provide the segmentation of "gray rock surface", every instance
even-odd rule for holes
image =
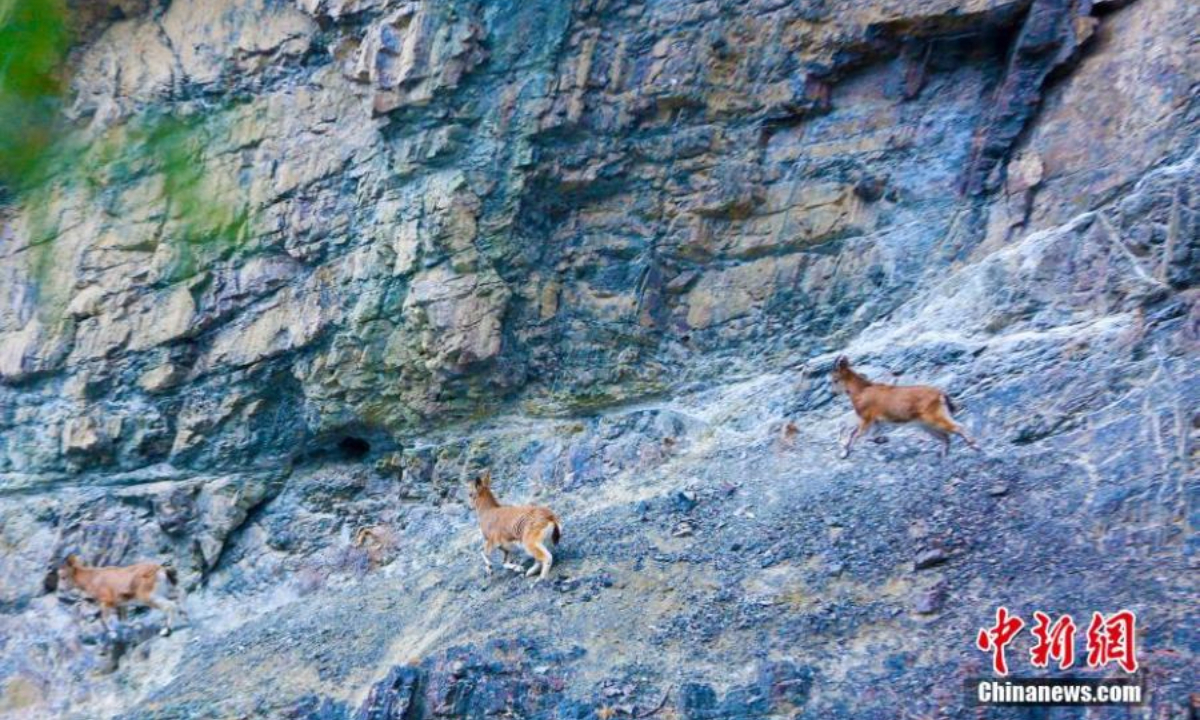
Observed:
[[[1197,4],[1188,0],[703,0],[297,0],[67,2],[56,65],[13,39],[0,54],[39,83],[0,80],[0,110],[24,109],[0,170],[0,714],[13,717],[548,718],[978,717],[961,684],[988,667],[973,638],[1001,603],[1021,615],[1137,611],[1149,718],[1187,718],[1196,712],[1196,476],[1200,258]],[[837,459],[851,410],[826,382],[834,357],[847,353],[872,378],[943,386],[984,451],[939,458],[931,440],[904,428]],[[114,644],[101,633],[93,607],[54,585],[51,568],[72,550],[99,564],[170,559],[188,590],[192,625],[160,639],[158,613],[131,613]],[[461,482],[489,466],[502,499],[551,503],[565,522],[551,583],[484,574]],[[1028,637],[1010,650],[1027,671]],[[5,32],[20,15],[0,3]],[[1033,717],[993,708],[987,718]]]

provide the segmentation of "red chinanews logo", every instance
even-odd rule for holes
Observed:
[[[1089,668],[1101,668],[1113,662],[1127,673],[1135,673],[1138,667],[1135,644],[1136,630],[1136,615],[1130,610],[1122,610],[1107,617],[1095,611],[1086,632],[1086,663]],[[1070,614],[1064,614],[1053,622],[1051,616],[1036,610],[1033,614],[1035,624],[1030,629],[1037,642],[1030,651],[1030,665],[1039,668],[1047,668],[1051,660],[1056,660],[1060,670],[1070,669],[1075,663],[1075,638],[1077,626]],[[980,630],[976,639],[976,645],[981,651],[992,652],[992,668],[997,675],[1008,675],[1009,669],[1005,649],[1025,626],[1024,620],[1011,614],[1005,606],[999,606],[996,611],[995,624]]]

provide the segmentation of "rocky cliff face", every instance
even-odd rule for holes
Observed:
[[[76,3],[7,2],[7,109],[0,237],[0,710],[16,717],[633,717],[699,718],[973,716],[960,683],[987,665],[972,639],[1000,603],[1021,614],[1137,610],[1150,717],[1188,717],[1195,677],[1197,342],[1200,338],[1196,4],[1185,0],[609,1],[237,0]],[[985,450],[939,461],[929,440],[904,429],[839,461],[837,438],[851,417],[825,376],[840,352],[877,378],[942,385]],[[190,592],[191,627],[154,640],[158,615],[132,616],[114,645],[46,572],[70,550],[100,564],[170,558]],[[566,529],[552,584],[484,576],[460,482],[487,465],[503,499],[551,502]],[[33,7],[53,40],[33,48],[19,31]],[[378,527],[377,541],[357,548],[351,538],[362,527]]]

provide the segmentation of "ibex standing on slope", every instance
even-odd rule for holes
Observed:
[[[183,613],[181,606],[183,598],[182,589],[177,586],[174,570],[156,563],[142,563],[121,567],[91,567],[84,565],[76,555],[72,554],[66,558],[59,575],[71,586],[75,587],[100,604],[101,624],[111,636],[113,631],[108,622],[111,613],[116,609],[120,614],[127,605],[140,605],[158,609],[166,614],[166,623],[160,634],[165,636],[171,632],[176,613]],[[171,585],[176,585],[179,602],[170,599],[167,594]]]
[[[854,442],[876,422],[901,423],[915,422],[943,443],[943,455],[949,454],[951,434],[959,435],[969,446],[978,451],[978,447],[951,415],[955,408],[949,396],[937,388],[929,386],[897,386],[876,384],[851,369],[848,358],[842,356],[837,359],[832,373],[835,389],[847,393],[861,422],[852,432],[845,446],[842,458],[848,457]]]
[[[548,540],[557,545],[560,539],[561,527],[559,519],[548,507],[527,505],[515,506],[504,506],[499,503],[490,488],[491,476],[488,470],[471,482],[469,489],[470,501],[477,514],[484,541],[483,556],[487,573],[492,573],[491,554],[497,547],[502,551],[504,568],[531,576],[540,571],[537,581],[546,578],[553,563],[553,557],[546,545]],[[535,560],[527,570],[518,563],[510,562],[508,554],[519,546]]]

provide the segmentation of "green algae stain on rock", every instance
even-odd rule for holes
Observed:
[[[238,170],[210,152],[229,134],[227,112],[208,112],[189,115],[148,115],[85,140],[77,133],[59,138],[38,162],[42,176],[22,189],[30,277],[36,285],[39,311],[49,318],[61,317],[72,290],[59,275],[70,274],[81,253],[105,244],[130,252],[149,252],[156,284],[168,284],[197,276],[215,262],[231,257],[252,235],[252,213],[249,203],[240,197]],[[82,229],[68,238],[63,235],[74,228]]]
[[[56,139],[61,99],[65,90],[65,77],[61,67],[71,41],[65,0],[0,0],[0,183],[12,187],[21,187],[39,173],[41,164]]]
[[[217,135],[225,131],[223,117],[199,115],[185,118],[165,117],[153,120],[143,129],[131,136],[133,151],[162,177],[161,197],[169,219],[163,238],[170,248],[170,261],[163,280],[176,280],[190,277],[203,270],[207,262],[228,256],[250,236],[250,210],[246,204],[236,201],[234,196],[238,192],[236,173],[223,168],[214,172],[206,162],[205,152]]]
[[[238,170],[210,157],[209,149],[227,135],[231,115],[223,109],[197,112],[157,110],[122,125],[97,131],[72,127],[62,114],[71,79],[64,63],[72,43],[72,13],[63,0],[0,0],[0,202],[21,208],[15,227],[28,250],[27,266],[37,309],[44,322],[62,320],[72,289],[67,285],[81,254],[104,235],[101,217],[123,215],[122,193],[139,184],[154,185],[157,192],[142,193],[142,202],[154,207],[143,212],[158,222],[120,239],[124,248],[153,250],[162,245],[157,281],[167,283],[195,276],[216,260],[229,257],[251,234],[251,210],[240,197]],[[65,242],[62,235],[74,228],[81,239]]]
[[[65,60],[73,42],[73,13],[63,0],[0,0],[0,203],[18,206],[17,234],[29,251],[26,261],[35,302],[43,322],[53,323],[63,317],[73,288],[67,287],[79,258],[103,233],[101,217],[122,215],[128,209],[120,196],[132,186],[154,185],[157,191],[141,194],[146,213],[158,226],[120,239],[122,247],[153,250],[162,245],[157,281],[172,282],[199,274],[214,260],[229,257],[251,233],[251,210],[240,198],[238,168],[222,166],[208,154],[210,147],[228,135],[229,113],[224,109],[183,112],[158,109],[120,125],[97,130],[72,126],[63,113],[71,83]],[[62,235],[74,229],[80,238],[67,242]]]

